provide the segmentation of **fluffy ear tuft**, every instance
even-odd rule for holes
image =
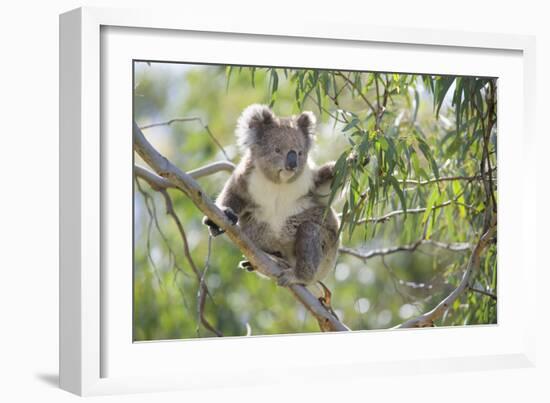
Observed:
[[[316,118],[314,114],[310,111],[306,111],[297,116],[296,123],[299,129],[307,136],[312,139],[315,135],[316,122]]]
[[[266,127],[275,123],[276,117],[269,107],[266,105],[254,104],[247,107],[242,113],[237,122],[236,134],[238,146],[243,150],[249,147],[263,131]]]

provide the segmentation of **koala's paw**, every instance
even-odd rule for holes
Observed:
[[[249,272],[251,272],[255,271],[255,269],[250,262],[251,261],[245,260],[241,261],[240,260],[238,267]]]
[[[278,277],[277,279],[277,283],[278,285],[283,287],[287,287],[293,284],[302,284],[303,282],[297,278],[295,274],[293,269],[289,267],[289,268],[284,269]]]
[[[203,219],[203,224],[207,225],[209,229],[209,232],[211,236],[215,237],[224,233],[225,231],[220,228],[209,218],[206,215]],[[237,224],[238,220],[238,216],[234,213],[232,209],[227,207],[222,210],[228,219],[233,225]]]
[[[229,207],[227,207],[222,210],[231,223],[232,225],[236,225],[238,221],[238,215]]]
[[[211,219],[206,216],[204,216],[202,221],[204,225],[208,226],[208,228],[209,232],[212,237],[215,237],[223,233],[224,231],[217,226]]]

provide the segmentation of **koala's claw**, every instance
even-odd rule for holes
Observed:
[[[323,289],[323,293],[324,295],[322,297],[318,298],[319,302],[335,317],[339,319],[332,307],[332,293],[324,283],[320,281],[318,281],[318,283],[321,287]]]
[[[331,305],[332,297],[332,293],[328,288],[322,281],[318,281],[318,283],[321,287],[323,291],[323,296],[319,298],[319,301],[326,306],[330,307]]]
[[[209,232],[212,237],[215,237],[224,233],[225,231],[220,228],[209,218],[205,216],[203,219],[203,223],[209,227]],[[238,221],[238,216],[234,213],[232,209],[227,207],[223,209],[225,215],[231,223],[232,225],[236,225]]]

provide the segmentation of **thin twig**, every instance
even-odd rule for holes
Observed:
[[[152,268],[153,273],[161,289],[164,290],[164,285],[159,273],[159,269],[156,264],[151,254],[151,238],[153,223],[157,223],[156,218],[156,212],[154,211],[155,205],[150,194],[147,193],[140,185],[137,180],[136,183],[138,190],[144,199],[144,203],[149,217],[149,221],[147,227],[146,248],[147,254],[147,258]],[[164,240],[164,234],[160,231],[160,227],[156,226],[159,231]]]
[[[307,96],[313,103],[330,117],[334,120],[340,123],[345,124],[349,123],[349,122],[344,115],[344,119],[340,119],[338,116],[338,110],[336,114],[333,113],[322,105],[318,103],[318,102],[315,97],[314,97],[309,93]]]
[[[208,243],[208,248],[205,266],[200,276],[199,285],[197,293],[197,313],[200,320],[203,325],[213,332],[219,337],[223,337],[223,334],[213,326],[210,323],[205,317],[204,313],[206,301],[207,292],[206,281],[205,281],[210,262],[212,240],[212,236],[209,236]],[[197,326],[197,333],[199,329]]]
[[[357,221],[357,224],[370,223],[376,223],[385,222],[392,218],[400,215],[409,214],[420,214],[426,211],[428,209],[424,207],[419,207],[419,208],[403,210],[398,210],[392,211],[383,215],[379,217],[371,217],[363,218]],[[459,204],[469,209],[474,208],[472,206],[457,202],[456,200],[449,200],[434,206],[433,205],[432,210],[438,209],[454,204],[452,203]]]
[[[360,88],[357,88],[356,84],[350,79],[341,72],[337,72],[337,75],[341,77],[355,89],[363,100],[373,112],[373,113],[377,114],[377,110],[364,94],[362,92]]]
[[[403,280],[402,280],[396,275],[391,266],[387,263],[384,255],[382,255],[381,259],[383,265],[386,269],[390,275],[390,277],[394,286],[395,291],[400,295],[403,300],[407,302],[411,302],[412,300],[412,296],[407,292],[402,292],[399,286],[400,285],[402,284]]]
[[[346,247],[340,247],[339,249],[340,253],[351,255],[360,259],[365,260],[378,256],[383,256],[399,252],[413,252],[422,245],[429,245],[437,248],[444,249],[455,252],[459,252],[466,251],[471,249],[471,245],[467,243],[446,243],[428,239],[421,239],[410,244],[390,247],[386,248],[370,250],[371,251],[363,251]]]
[[[199,122],[201,126],[205,129],[213,141],[218,147],[222,152],[227,160],[230,161],[230,159],[226,152],[224,148],[211,131],[208,125],[204,124],[202,119],[199,117],[180,117],[176,118],[173,118],[167,121],[154,123],[146,125],[140,127],[141,130],[145,130],[150,128],[162,126],[169,126],[177,122],[181,123],[190,122]]]
[[[206,296],[210,296],[212,298],[211,294],[206,284],[201,278],[205,275],[200,273],[191,255],[188,240],[182,224],[174,209],[172,201],[168,193],[164,188],[159,192],[164,196],[167,214],[172,217],[178,229],[182,241],[184,254],[190,266],[198,281],[198,293],[200,296],[198,305],[199,311],[199,317],[200,321],[206,328],[214,333],[219,337],[223,336],[222,332],[215,328],[206,318],[204,314],[204,308],[206,300]]]
[[[399,183],[405,184],[418,185],[420,186],[439,182],[452,181],[459,181],[463,180],[468,181],[483,179],[483,175],[477,175],[473,176],[453,176],[434,178],[427,180],[421,181],[423,180],[404,179],[406,180],[398,180]],[[490,175],[487,172],[486,175]]]
[[[472,286],[472,287],[469,288],[470,291],[484,295],[489,297],[496,301],[497,300],[497,296],[493,293],[480,289],[476,288]]]

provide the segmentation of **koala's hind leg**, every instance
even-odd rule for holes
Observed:
[[[313,282],[320,263],[322,258],[322,253],[321,226],[318,224],[307,220],[298,226],[296,234],[295,252],[296,258],[296,277],[305,284],[309,284]]]

